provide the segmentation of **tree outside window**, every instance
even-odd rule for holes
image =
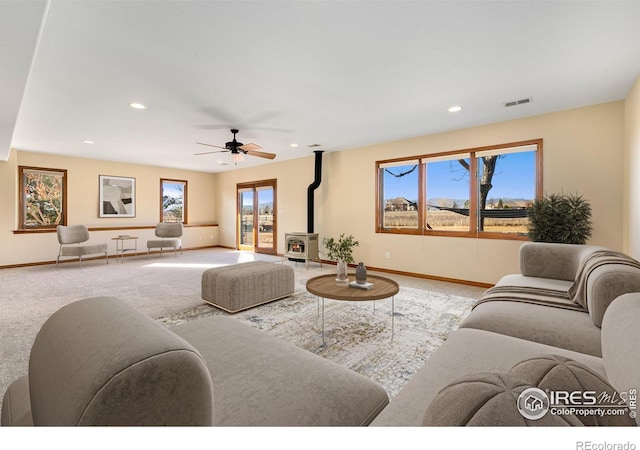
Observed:
[[[161,206],[161,211],[160,222],[178,222],[187,223],[187,181],[183,180],[160,179],[160,184],[161,196],[160,200]]]
[[[58,225],[66,225],[66,187],[67,171],[62,169],[51,169],[19,166],[19,184],[21,188],[19,203],[21,222],[20,229],[39,229],[54,228]]]

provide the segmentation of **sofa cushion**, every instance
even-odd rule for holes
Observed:
[[[524,417],[517,408],[522,393],[534,386],[514,376],[500,373],[477,373],[466,376],[459,380],[455,381],[440,391],[429,406],[423,420],[423,425],[428,426],[578,426],[583,425],[574,415],[558,416],[545,413],[541,418],[533,420]]]
[[[569,289],[573,283],[572,281],[554,279],[550,278],[532,277],[519,274],[510,274],[504,276],[497,282],[495,286],[506,286],[523,287],[556,291],[560,293],[567,294]]]
[[[455,330],[440,347],[392,400],[386,408],[372,422],[372,426],[421,426],[427,408],[438,392],[453,381],[469,374],[481,372],[491,372],[506,373],[517,363],[525,359],[539,355],[553,353],[573,359],[586,365],[601,375],[605,375],[604,366],[601,358],[596,357],[495,333],[476,329],[467,328]]]
[[[212,425],[213,392],[210,377],[203,359],[191,345],[156,322],[117,299],[108,297],[100,297],[75,302],[60,309],[47,320],[37,335],[31,351],[29,363],[29,387],[34,425]]]
[[[607,380],[584,365],[566,357],[555,355],[544,355],[525,360],[517,364],[507,373],[547,392],[552,391],[578,392],[593,391],[596,397],[592,400],[598,405],[604,405],[614,407],[625,405],[625,401],[616,390],[609,384]],[[577,418],[586,426],[633,426],[636,422],[628,414],[620,415],[577,414]],[[594,408],[586,408],[588,412]],[[575,406],[573,403],[566,406]]]
[[[541,305],[525,303],[518,301],[489,301],[477,305],[461,324],[460,328],[475,328],[520,338],[595,356],[601,356],[601,331],[593,322],[588,313],[579,311]]]
[[[212,378],[215,393],[214,404],[214,425],[223,426],[359,426],[369,424],[389,402],[387,394],[380,385],[360,374],[245,324],[231,317],[213,316],[178,325],[170,329],[198,349],[205,359]]]
[[[640,335],[640,293],[624,294],[612,302],[604,316],[602,330],[602,345],[603,355],[608,381],[620,392],[625,392],[629,395],[635,395],[637,403],[638,390],[640,390]],[[640,418],[636,417],[636,421],[640,426]]]

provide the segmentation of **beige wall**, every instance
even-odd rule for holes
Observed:
[[[18,225],[18,205],[17,178],[18,166],[28,166],[67,169],[68,207],[68,224],[83,224],[89,227],[113,227],[115,231],[92,231],[90,242],[109,242],[110,253],[115,253],[115,245],[111,238],[124,232],[117,231],[117,227],[136,226],[154,226],[159,220],[160,178],[188,180],[188,224],[210,224],[216,222],[215,209],[215,176],[211,174],[90,159],[65,157],[31,152],[17,152],[12,150],[8,162],[0,162],[0,201],[11,213],[2,214],[0,220],[0,239],[1,243],[0,266],[55,260],[58,250],[58,245],[55,233],[29,234],[13,234]],[[99,175],[123,176],[136,178],[136,218],[98,218],[98,179]],[[217,227],[186,227],[182,243],[185,248],[217,245]],[[153,230],[134,230],[125,233],[139,236],[138,248],[144,250],[146,239],[153,237]]]
[[[624,131],[625,102],[620,101],[533,117],[338,152],[324,154],[322,183],[316,192],[316,230],[322,237],[337,236],[341,233],[353,234],[362,244],[355,251],[356,259],[374,267],[479,282],[492,283],[504,274],[518,272],[517,253],[522,241],[375,234],[375,161],[395,157],[432,153],[540,138],[544,139],[544,188],[547,193],[564,191],[582,194],[590,201],[593,209],[594,234],[591,243],[622,250]],[[283,238],[285,231],[306,231],[306,189],[313,180],[313,156],[296,160],[272,164],[255,169],[250,168],[219,175],[216,181],[216,191],[221,245],[235,246],[235,183],[271,178],[278,178],[278,252],[283,253]],[[385,252],[390,252],[391,258],[385,259]]]
[[[640,76],[632,88],[626,99],[625,106],[625,143],[626,159],[625,163],[626,171],[624,222],[624,250],[636,259],[640,259],[640,163]]]
[[[627,100],[564,111],[500,123],[324,154],[322,183],[315,193],[315,231],[323,237],[336,236],[343,232],[352,234],[362,243],[355,251],[355,258],[373,267],[491,284],[504,274],[518,271],[517,256],[521,241],[375,234],[375,160],[469,148],[540,138],[544,139],[544,188],[546,192],[576,192],[585,196],[593,206],[594,235],[590,243],[621,250],[628,248],[640,253],[640,245],[628,231],[623,240],[624,228],[637,229],[640,218],[625,216],[625,206],[637,203],[637,177],[628,177],[626,183],[631,194],[625,197],[625,157],[640,166],[639,121],[640,88],[637,83]],[[275,178],[278,184],[277,227],[277,252],[283,254],[283,234],[288,231],[306,231],[307,188],[314,176],[312,151],[306,157],[213,175],[202,173],[24,152],[12,152],[8,162],[0,162],[0,198],[8,213],[0,216],[0,266],[51,260],[57,255],[57,242],[54,234],[14,235],[17,217],[17,165],[28,165],[67,169],[69,178],[69,222],[98,226],[154,225],[158,219],[159,178],[187,179],[189,183],[189,223],[218,222],[219,228],[186,228],[185,247],[213,245],[236,247],[236,184]],[[137,177],[137,217],[133,219],[100,219],[97,214],[98,174]],[[92,240],[107,242],[116,232],[94,232]],[[153,231],[145,229],[139,233],[142,245]],[[629,169],[631,176],[639,171]]]

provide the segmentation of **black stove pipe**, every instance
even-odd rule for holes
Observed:
[[[307,211],[307,233],[314,233],[314,191],[319,187],[321,183],[322,167],[322,150],[314,150],[315,158],[315,174],[313,183],[308,186],[307,199],[308,210]]]

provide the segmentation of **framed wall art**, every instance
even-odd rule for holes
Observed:
[[[135,217],[135,194],[136,182],[135,178],[99,175],[99,217]]]

